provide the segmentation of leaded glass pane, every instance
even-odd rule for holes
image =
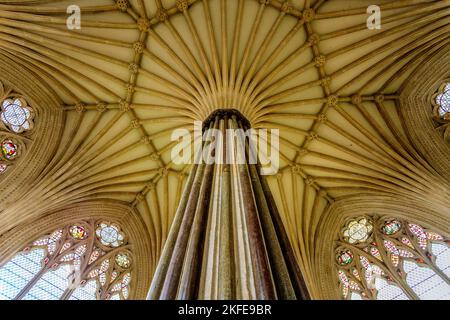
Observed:
[[[450,286],[432,270],[427,267],[420,267],[415,263],[408,261],[404,261],[404,269],[407,274],[406,280],[408,284],[414,292],[418,295],[420,299],[429,300],[446,300],[450,299]]]
[[[81,286],[74,290],[69,300],[96,300],[96,296],[97,286],[96,281],[92,280],[87,282],[84,286]]]
[[[449,248],[445,245],[437,243],[433,243],[432,246],[432,251],[436,258],[436,264],[438,268],[444,272],[447,276],[448,277],[450,277],[450,252]]]
[[[380,278],[376,278],[375,281],[375,288],[376,288],[378,292],[377,299],[380,300],[408,300],[408,298],[404,293],[400,287],[390,284],[384,279]]]
[[[45,255],[45,250],[41,249],[36,249],[29,252],[23,252],[18,254],[0,269],[0,300],[6,300],[14,299],[16,296],[27,284],[42,268],[41,262]]]
[[[67,288],[69,283],[68,278],[70,274],[73,270],[70,265],[62,265],[56,270],[50,270],[35,284],[24,298],[24,300],[56,300],[60,299],[62,295]]]
[[[351,300],[362,300],[361,294],[360,296],[358,293],[352,293],[351,296]]]

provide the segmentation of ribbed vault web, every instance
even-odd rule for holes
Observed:
[[[155,269],[190,167],[175,165],[171,160],[171,134],[176,127],[192,130],[192,121],[204,119],[217,108],[235,108],[246,116],[254,128],[280,128],[280,172],[268,180],[301,267],[310,283],[314,283],[314,241],[323,212],[334,200],[350,195],[386,194],[428,201],[427,193],[448,194],[436,173],[410,144],[399,114],[399,91],[404,80],[432,54],[449,46],[450,1],[354,1],[295,0],[284,2],[276,0],[193,0],[75,1],[82,8],[81,30],[68,30],[66,9],[73,1],[0,1],[0,55],[14,60],[41,76],[61,99],[61,106],[66,115],[60,147],[50,163],[20,202],[0,206],[0,234],[24,221],[35,219],[50,209],[89,199],[116,199],[124,201],[137,208],[146,224],[152,243],[152,264]],[[366,29],[367,7],[376,2],[382,11],[382,27],[379,31]],[[446,203],[435,204],[446,209]],[[8,173],[0,179],[8,179]]]

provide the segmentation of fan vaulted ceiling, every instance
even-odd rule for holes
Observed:
[[[0,204],[0,235],[21,223],[38,218],[51,209],[90,199],[114,199],[126,202],[140,213],[150,236],[152,245],[152,265],[156,266],[190,167],[175,165],[171,160],[171,134],[175,128],[193,129],[193,120],[203,120],[217,108],[233,108],[245,115],[254,128],[280,128],[281,171],[268,179],[298,259],[307,279],[312,281],[317,227],[327,207],[337,199],[356,194],[386,194],[429,201],[426,196],[429,192],[449,193],[436,182],[436,174],[410,145],[399,112],[399,93],[406,78],[431,55],[450,45],[450,1],[411,0],[397,1],[292,0],[288,1],[226,0],[135,0],[131,1],[79,0],[74,2],[81,7],[81,30],[68,30],[66,8],[75,1],[12,1],[0,0],[0,57],[14,61],[42,77],[59,98],[64,115],[63,131],[56,154],[18,202]],[[368,30],[366,7],[375,3],[382,9],[382,29]],[[9,171],[0,178],[6,181],[15,171]]]

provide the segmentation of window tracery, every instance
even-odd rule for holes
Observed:
[[[0,299],[16,299],[35,300],[48,299],[91,300],[96,299],[107,300],[111,299],[120,300],[127,299],[129,295],[132,265],[132,253],[125,236],[118,225],[103,221],[88,220],[78,222],[57,230],[36,240],[19,252],[8,262],[0,268]],[[95,231],[106,229],[119,237],[114,243],[116,246],[110,246],[111,234]]]
[[[32,121],[33,117],[32,111],[27,105],[26,101],[22,98],[17,98],[13,99],[5,99],[2,103],[2,110],[0,114],[0,118],[7,127],[14,132],[19,133],[24,131],[31,130],[33,123]]]
[[[3,159],[9,160],[11,161],[15,159],[17,155],[18,151],[18,148],[16,144],[10,139],[6,139],[2,141],[1,146],[1,155]]]
[[[450,84],[447,80],[447,82],[443,83],[436,94],[432,98],[434,120],[438,125],[438,129],[442,131],[446,140],[450,142],[450,125],[449,127],[450,121]]]
[[[340,291],[343,299],[450,299],[450,240],[435,232],[417,224],[393,217],[364,216],[348,220],[342,228],[335,246],[335,262]]]
[[[9,137],[0,135],[0,174],[6,172],[10,166],[14,165],[15,161],[16,161],[20,154],[20,149],[23,149],[23,144]]]
[[[6,129],[10,132],[18,134],[28,131],[33,129],[34,112],[32,108],[28,105],[27,100],[19,94],[15,93],[11,88],[5,87],[0,81],[0,116],[1,122]]]
[[[28,104],[26,99],[21,95],[13,91],[13,89],[0,83],[0,174],[4,173],[12,166],[13,166],[18,157],[25,149],[25,145],[29,138],[27,133],[32,131],[34,124],[34,111]]]

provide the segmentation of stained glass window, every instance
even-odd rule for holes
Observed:
[[[120,231],[118,227],[119,226],[113,225],[115,224],[109,225],[105,223],[103,223],[97,228],[96,233],[103,245],[107,246],[116,247],[120,246],[123,242],[124,236]]]
[[[450,117],[450,83],[446,83],[448,84],[443,85],[439,91],[435,98],[436,105],[438,106],[437,111],[440,117]]]
[[[69,228],[70,234],[75,240],[82,240],[86,238],[87,236],[87,232],[84,227],[76,225],[72,226]]]
[[[0,175],[7,171],[10,167],[14,165],[19,155],[19,152],[24,150],[23,142],[15,140],[20,140],[17,134],[32,130],[33,124],[34,112],[25,99],[19,95],[13,92],[12,88],[5,87],[0,82],[0,128],[6,129],[0,137]]]
[[[450,142],[450,84],[447,80],[447,82],[443,83],[436,94],[432,98],[432,103],[434,107],[433,112],[433,119],[437,125],[437,129],[442,132],[445,140]]]
[[[450,300],[450,241],[443,236],[418,224],[391,217],[380,217],[375,215],[371,217],[361,217],[348,220],[344,225],[335,246],[335,257],[338,281],[342,298],[355,300],[366,299],[387,299],[391,300],[408,299],[435,299]]]
[[[10,166],[14,165],[15,161],[18,159],[19,155],[19,145],[14,141],[12,139],[0,137],[0,174],[2,174],[7,171]]]
[[[4,159],[12,161],[13,160],[16,158],[18,152],[18,148],[16,144],[11,140],[10,139],[6,139],[1,142],[1,155]]]
[[[360,220],[351,220],[346,227],[343,233],[346,241],[349,243],[354,243],[363,242],[370,236],[372,229],[371,221],[365,218],[361,218]]]
[[[132,254],[126,240],[125,236],[118,225],[107,222],[90,220],[88,221],[80,221],[46,235],[36,240],[17,254],[8,262],[0,268],[0,299],[49,300],[66,299],[73,300],[116,299],[120,300],[128,299],[131,279]],[[102,230],[108,227],[112,228],[115,232],[108,229],[103,234],[95,230]]]
[[[33,113],[32,109],[28,106],[26,100],[22,98],[12,98],[3,100],[1,107],[0,117],[4,124],[12,131],[18,133],[25,131],[31,130],[33,125]]]

